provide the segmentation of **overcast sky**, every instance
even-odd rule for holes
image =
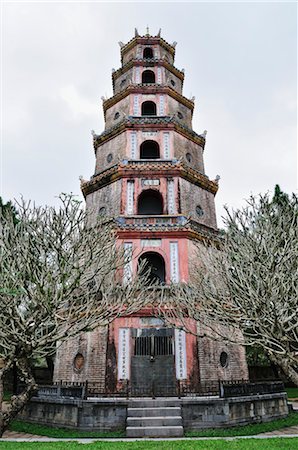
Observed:
[[[111,69],[120,67],[120,49],[117,41],[126,42],[132,38],[136,26],[141,34],[145,34],[147,25],[154,36],[161,27],[163,38],[169,42],[177,41],[175,66],[179,69],[185,68],[184,96],[197,98],[192,128],[197,132],[208,131],[205,152],[206,173],[213,180],[218,173],[221,177],[216,203],[219,225],[224,203],[234,207],[242,207],[250,194],[271,191],[277,182],[287,193],[297,189],[297,106],[297,5],[293,3],[195,3],[154,2],[130,3],[32,3],[3,3],[2,60],[3,120],[1,194],[5,201],[23,196],[40,204],[55,204],[59,192],[72,192],[80,195],[79,176],[89,179],[94,170],[94,156],[90,129],[100,134],[104,128],[100,96],[112,96]]]

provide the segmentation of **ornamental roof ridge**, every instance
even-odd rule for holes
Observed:
[[[175,73],[176,72],[178,77],[182,80],[184,79],[185,74],[183,70],[179,70],[175,65],[164,59],[160,58],[153,58],[149,59],[145,58],[133,58],[125,64],[118,69],[112,72],[112,76],[113,82],[118,75],[120,72],[120,74],[131,67],[136,63],[148,63],[146,62],[160,63],[172,69],[173,73]]]
[[[146,93],[146,90],[154,89],[159,90],[166,93],[179,102],[183,104],[193,111],[194,107],[194,100],[186,97],[182,94],[178,92],[173,88],[165,83],[162,84],[158,83],[130,83],[126,88],[110,97],[106,99],[103,99],[103,109],[105,113],[108,108],[116,103],[131,93],[137,90],[144,89],[144,93]]]
[[[168,220],[166,215],[164,218],[167,222],[157,222],[153,223],[149,222],[141,222],[138,220],[134,220],[135,216],[132,217],[128,216],[123,216],[119,217],[115,217],[114,221],[119,231],[136,232],[173,232],[177,231],[184,232],[191,232],[197,237],[199,236],[205,239],[214,239],[219,242],[221,238],[219,230],[200,223],[194,220],[190,217],[180,216],[180,218],[184,218],[186,220],[179,220],[172,222]],[[178,214],[175,219],[179,219]]]
[[[178,132],[181,131],[181,134],[185,134],[189,137],[194,139],[204,149],[206,139],[204,134],[202,135],[197,134],[196,132],[184,125],[173,116],[126,116],[117,124],[104,131],[99,135],[94,134],[93,139],[94,149],[97,150],[97,145],[106,140],[114,136],[117,132],[121,132],[130,125],[145,125],[150,124],[154,125],[163,124],[172,124],[176,127]]]
[[[169,173],[173,171],[179,176],[183,177],[189,181],[202,187],[215,195],[218,189],[218,183],[209,179],[208,176],[192,168],[182,161],[174,159],[170,160],[151,161],[139,160],[132,160],[124,159],[101,172],[93,175],[89,181],[85,181],[81,183],[81,188],[84,196],[104,185],[114,181],[119,178],[127,176],[133,171],[134,176],[143,176],[146,172],[151,173],[155,171],[165,171]]]
[[[146,34],[148,35],[141,36],[139,35],[135,36],[131,39],[125,44],[124,45],[121,41],[121,57],[129,50],[135,45],[140,42],[141,43],[145,43],[149,41],[156,41],[160,43],[160,45],[170,52],[174,57],[175,53],[175,45],[171,44],[170,44],[164,39],[158,35],[157,36],[153,36]]]

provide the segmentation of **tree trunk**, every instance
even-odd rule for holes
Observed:
[[[11,422],[24,407],[37,389],[37,385],[31,371],[27,358],[22,358],[16,361],[17,367],[22,375],[22,377],[25,383],[25,389],[18,395],[13,395],[6,411],[3,411],[1,415],[0,426],[0,438],[8,427]]]
[[[298,373],[291,365],[291,364],[287,358],[279,356],[278,355],[269,353],[269,357],[272,362],[280,367],[288,378],[297,386],[298,386]]]
[[[12,364],[12,361],[4,361],[4,365],[0,371],[0,436],[1,438],[4,431],[4,416],[3,405],[4,385],[4,377],[5,373],[9,370]]]

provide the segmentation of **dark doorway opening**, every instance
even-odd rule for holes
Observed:
[[[153,57],[153,52],[152,48],[148,47],[146,47],[143,52],[143,58],[146,59],[152,59]]]
[[[149,140],[143,142],[140,147],[140,158],[143,159],[156,159],[160,158],[160,152],[158,143],[155,141]]]
[[[133,354],[131,362],[131,384],[132,394],[138,396],[169,396],[177,395],[176,386],[174,351],[173,347],[174,343],[174,336],[173,329],[166,328],[156,329],[133,329]]]
[[[146,274],[148,270],[149,276],[149,280],[155,282],[157,281],[158,283],[163,284],[165,283],[165,262],[162,256],[159,254],[155,252],[147,252],[143,254],[142,254],[139,259],[139,264],[143,262],[145,263],[145,265],[143,271]]]
[[[142,83],[155,83],[155,73],[151,70],[145,70],[142,74]]]
[[[156,105],[154,102],[150,101],[146,101],[142,103],[142,116],[156,116]]]
[[[138,206],[137,210],[139,215],[162,215],[163,213],[163,200],[161,194],[157,191],[150,189],[143,191],[140,195],[138,199]]]

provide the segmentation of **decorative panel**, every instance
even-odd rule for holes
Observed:
[[[162,115],[160,116],[164,115],[164,96],[162,95],[160,95],[159,100],[159,115]]]
[[[142,239],[141,242],[141,247],[160,247],[161,245],[161,239]]]
[[[141,182],[142,186],[158,186],[160,184],[160,180],[158,179],[142,179]]]
[[[176,373],[176,377],[178,380],[182,380],[187,378],[187,374],[186,353],[186,340],[185,333],[183,330],[175,329],[175,355]]]
[[[157,131],[143,131],[142,134],[143,137],[147,139],[151,137],[157,138],[159,132]]]
[[[131,135],[131,159],[136,159],[137,157],[137,133],[134,131],[132,131],[130,137]]]
[[[174,187],[174,180],[172,179],[168,179],[167,182],[167,194],[168,200],[168,214],[170,214],[174,215],[176,212],[175,204]]]
[[[119,338],[118,361],[118,380],[125,380],[129,379],[130,355],[130,329],[128,328],[120,328],[119,331]]]
[[[140,67],[138,66],[136,67],[135,68],[135,83],[138,84],[141,82],[140,77]]]
[[[176,242],[170,242],[170,272],[171,280],[174,284],[179,282],[179,266],[178,247],[178,243]]]
[[[139,97],[138,95],[134,95],[133,111],[133,115],[139,115]]]
[[[125,244],[124,242],[124,254],[125,262],[123,272],[123,282],[125,285],[129,283],[131,281],[132,277],[132,247],[133,249],[132,243],[130,243],[126,242]]]
[[[137,59],[142,59],[142,48],[143,47],[139,46],[137,48]]]
[[[163,147],[164,159],[170,159],[170,136],[169,132],[164,132],[163,135]]]
[[[162,71],[161,67],[158,67],[157,70],[157,83],[160,84],[162,83]]]
[[[133,214],[134,206],[134,181],[132,180],[128,180],[127,183],[127,189],[126,208],[126,213],[127,215],[131,215]]]

